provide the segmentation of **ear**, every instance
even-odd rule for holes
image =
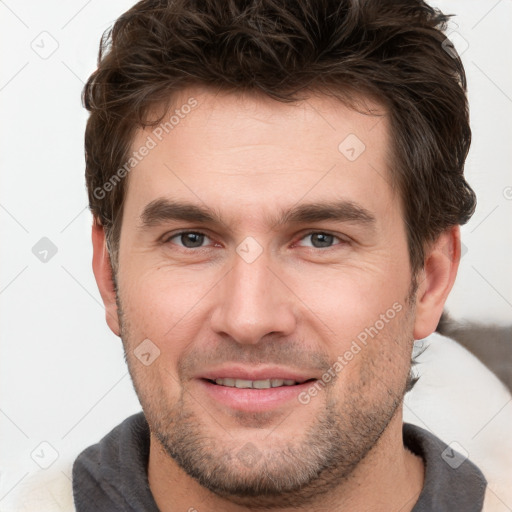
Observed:
[[[442,313],[446,300],[454,284],[460,260],[460,226],[453,226],[444,231],[428,249],[425,255],[425,263],[424,268],[418,277],[420,282],[418,288],[416,299],[416,315],[414,327],[414,339],[423,339],[435,331]]]
[[[98,223],[96,219],[93,221],[92,232],[93,254],[93,270],[98,287],[105,307],[106,319],[108,325],[114,334],[120,336],[119,322],[114,285],[112,268],[109,254],[107,248],[105,235],[103,226]]]

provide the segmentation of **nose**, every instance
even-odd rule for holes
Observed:
[[[249,263],[235,253],[233,267],[216,287],[216,304],[211,319],[211,327],[217,334],[229,337],[240,344],[257,344],[266,336],[270,334],[277,336],[287,336],[293,333],[296,327],[296,316],[294,312],[294,296],[288,287],[275,275],[279,273],[271,270],[268,259],[264,253],[255,261]]]

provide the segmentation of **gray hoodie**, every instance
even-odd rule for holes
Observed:
[[[158,512],[158,508],[154,500],[148,483],[147,468],[149,453],[149,427],[142,412],[128,418],[109,433],[97,444],[86,449],[77,458],[73,466],[73,493],[77,512]],[[482,508],[487,483],[481,471],[471,462],[452,450],[443,442],[422,428],[405,423],[403,427],[404,444],[412,452],[422,457],[425,465],[425,476],[424,487],[412,512],[480,512]]]

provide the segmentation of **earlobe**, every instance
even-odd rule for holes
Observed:
[[[414,328],[414,339],[423,339],[435,331],[446,301],[455,281],[460,260],[460,226],[453,226],[444,231],[426,251],[424,269],[420,275],[421,282],[419,283],[416,298],[416,314]]]
[[[98,287],[105,307],[106,319],[108,325],[114,334],[119,336],[120,332],[118,315],[112,268],[109,254],[107,248],[104,230],[103,226],[96,221],[96,218],[93,222],[92,231],[93,255],[93,270]]]

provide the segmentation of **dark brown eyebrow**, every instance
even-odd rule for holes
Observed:
[[[375,216],[365,208],[351,201],[340,201],[304,204],[298,205],[287,211],[281,211],[279,216],[265,219],[273,228],[285,224],[300,224],[325,221],[330,220],[342,222],[354,222],[373,227],[376,221]],[[200,223],[225,224],[220,218],[219,214],[209,208],[190,203],[159,198],[146,205],[140,217],[141,221],[140,228],[154,227],[168,221],[177,220]]]
[[[194,204],[168,200],[164,198],[160,198],[150,202],[144,209],[141,215],[141,228],[156,226],[167,221],[174,220],[178,220],[202,223],[213,223],[220,222],[219,216],[212,212],[208,209]]]
[[[278,225],[289,223],[305,223],[325,221],[330,220],[342,222],[355,222],[370,226],[376,224],[376,218],[372,213],[363,207],[351,201],[342,200],[339,201],[303,204],[295,207],[288,211],[284,211],[276,223]]]

